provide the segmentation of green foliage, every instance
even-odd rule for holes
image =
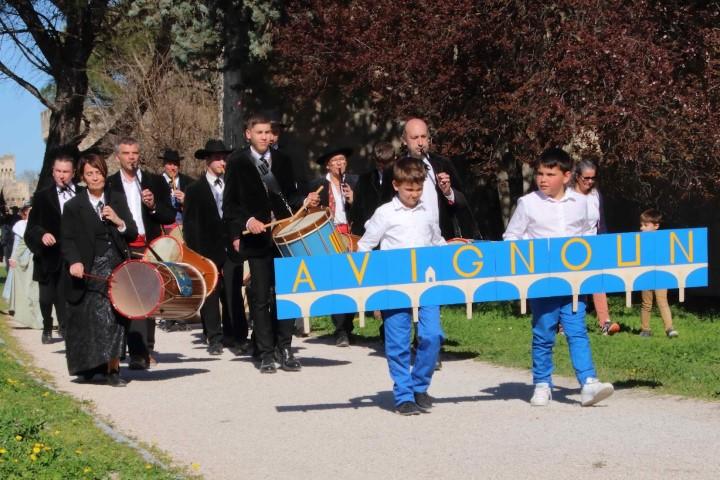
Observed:
[[[717,314],[699,316],[677,305],[672,307],[675,328],[681,333],[677,339],[668,339],[664,334],[659,314],[655,313],[650,322],[655,336],[648,338],[639,337],[640,326],[639,305],[627,310],[621,298],[610,298],[611,318],[622,325],[621,332],[613,336],[602,336],[599,332],[596,319],[591,313],[586,317],[595,365],[600,379],[614,383],[617,388],[648,387],[659,393],[676,394],[707,399],[720,399],[720,351],[717,347],[717,340],[720,336],[720,319]],[[529,315],[519,316],[516,303],[505,302],[494,304],[490,303],[474,305],[474,314],[471,320],[466,320],[464,307],[443,307],[442,322],[447,338],[443,350],[452,354],[490,362],[505,366],[529,369],[531,365],[531,336]],[[565,337],[559,334],[554,353],[556,374],[573,378],[574,374],[569,358]],[[377,340],[379,322],[368,317],[365,329],[356,329],[356,333],[366,341]],[[328,333],[332,333],[332,324],[327,318],[313,319],[313,327]]]

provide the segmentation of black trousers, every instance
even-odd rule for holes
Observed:
[[[250,299],[250,305],[254,324],[253,329],[256,349],[262,359],[273,355],[276,347],[281,349],[290,348],[294,329],[294,322],[290,320],[278,321],[275,310],[274,285],[274,265],[272,256],[248,259],[251,275],[252,289]]]
[[[41,313],[43,320],[43,331],[46,333],[51,333],[53,324],[52,311],[53,306],[55,307],[58,323],[60,330],[64,330],[65,326],[66,312],[66,305],[63,282],[61,280],[61,274],[64,264],[59,271],[52,273],[46,281],[38,283],[39,287],[39,300]]]
[[[355,313],[345,313],[343,314],[335,314],[331,315],[331,319],[335,327],[335,333],[337,334],[344,333],[349,335],[353,329],[353,320],[355,316]]]
[[[229,317],[229,312],[227,306],[224,278],[220,278],[216,288],[211,294],[207,296],[203,305],[200,310],[200,314],[209,345],[211,345],[222,342],[223,337],[223,326],[227,321],[227,317]]]
[[[155,345],[155,333],[156,325],[155,318],[146,318],[148,319],[130,320],[127,332],[127,341],[128,353],[131,359],[136,358],[147,358],[154,349]],[[145,247],[130,247],[131,253],[137,253],[141,254],[145,251]]]
[[[244,273],[244,267],[242,262],[237,263],[227,259],[223,267],[224,283],[227,308],[227,314],[223,316],[223,338],[237,342],[244,342],[248,339],[249,327],[248,320],[245,311],[245,305],[242,290]]]

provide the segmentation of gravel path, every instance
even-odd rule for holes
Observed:
[[[621,390],[600,406],[581,409],[576,381],[559,377],[555,399],[548,408],[530,408],[530,373],[524,370],[501,368],[470,360],[445,359],[443,371],[436,373],[430,393],[438,399],[432,414],[405,418],[392,413],[391,385],[384,358],[370,344],[337,349],[327,338],[294,339],[304,371],[262,376],[247,356],[237,357],[227,350],[221,357],[210,357],[199,340],[200,330],[168,333],[158,330],[159,365],[146,373],[122,370],[130,385],[123,389],[76,383],[67,375],[62,341],[42,346],[39,332],[16,328],[14,333],[39,366],[50,371],[59,389],[96,405],[96,411],[125,433],[168,452],[180,465],[191,465],[207,479],[269,479],[468,478],[601,479],[720,478],[720,404],[657,395],[641,390]]]

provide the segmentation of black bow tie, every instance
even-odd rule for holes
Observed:
[[[222,179],[218,177],[214,182],[214,185],[219,186],[217,187],[222,187],[223,181]]]

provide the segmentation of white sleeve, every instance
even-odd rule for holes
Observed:
[[[370,251],[378,245],[382,239],[386,229],[385,222],[383,221],[381,209],[377,209],[373,215],[365,224],[365,232],[361,239],[358,241],[357,248],[357,252],[365,252]]]
[[[437,246],[442,246],[447,245],[446,240],[442,237],[438,222],[430,222],[431,232],[431,241],[430,245]]]
[[[511,218],[503,235],[503,240],[520,240],[524,238],[528,225],[528,218],[525,205],[523,198],[519,198],[516,208]]]

